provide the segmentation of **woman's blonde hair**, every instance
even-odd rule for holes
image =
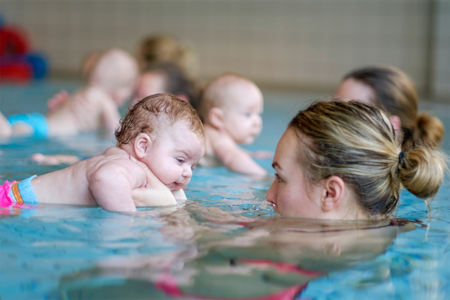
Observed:
[[[366,67],[354,70],[344,76],[344,80],[351,78],[367,85],[373,89],[375,99],[371,99],[373,104],[378,108],[382,109],[390,115],[395,115],[400,118],[403,135],[403,149],[409,149],[415,144],[420,144],[434,146],[438,146],[442,141],[444,134],[444,129],[443,125],[439,119],[429,114],[425,113],[418,114],[418,97],[412,81],[405,73],[398,69],[390,66],[382,67]]]
[[[336,98],[329,102],[320,102],[313,104],[305,110],[298,113],[290,123],[289,127],[294,129],[308,150],[299,153],[300,163],[304,167],[307,178],[313,183],[331,176],[339,176],[354,191],[359,205],[372,216],[387,215],[391,213],[398,202],[400,190],[404,187],[419,198],[426,199],[435,196],[443,180],[446,167],[446,160],[444,156],[439,150],[420,146],[402,153],[401,144],[395,137],[394,130],[386,114],[377,108],[353,101],[343,102]]]

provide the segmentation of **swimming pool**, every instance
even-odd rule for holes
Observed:
[[[39,206],[34,209],[16,209],[0,210],[0,296],[1,300],[12,299],[218,299],[228,298],[251,299],[379,299],[389,298],[410,299],[447,299],[450,294],[450,230],[449,177],[432,203],[431,219],[429,223],[425,203],[405,191],[401,196],[401,203],[395,214],[403,219],[396,223],[380,224],[375,228],[355,223],[323,222],[276,217],[270,209],[261,205],[273,178],[256,179],[230,172],[223,168],[197,168],[186,192],[190,200],[174,208],[144,209],[134,214],[117,214],[90,207]],[[28,159],[32,153],[69,153],[86,156],[99,154],[114,143],[113,139],[95,134],[87,134],[73,138],[60,138],[46,141],[19,138],[0,142],[0,181],[18,179],[55,170],[61,167],[39,166]],[[318,95],[265,91],[264,132],[248,150],[273,150],[291,117]],[[0,111],[7,115],[19,112],[45,112],[46,99],[61,89],[72,91],[79,86],[77,82],[39,82],[28,86],[0,86]],[[440,104],[422,103],[423,110],[433,110],[450,133],[450,106]],[[270,159],[257,161],[272,173]],[[448,133],[442,146],[448,151],[450,144]]]

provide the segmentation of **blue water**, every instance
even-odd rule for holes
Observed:
[[[263,299],[270,295],[275,299],[450,299],[450,220],[449,177],[431,205],[431,222],[428,218],[425,203],[405,191],[401,196],[401,202],[395,213],[401,224],[379,224],[369,227],[365,224],[310,221],[278,217],[262,204],[273,177],[258,179],[230,172],[223,168],[197,168],[186,192],[189,200],[175,208],[143,209],[133,214],[117,214],[90,207],[39,206],[34,209],[15,209],[1,210],[0,219],[0,299],[217,299],[222,298]],[[35,174],[39,175],[62,168],[37,165],[28,158],[37,151],[45,154],[64,153],[88,156],[99,154],[114,143],[112,139],[95,133],[69,138],[38,140],[19,138],[0,141],[0,180],[20,180]],[[264,133],[247,149],[273,151],[290,118],[318,95],[265,91]],[[80,85],[76,82],[39,82],[25,86],[0,86],[0,111],[6,115],[21,112],[45,112],[46,99],[61,89],[72,91]],[[424,102],[421,109],[434,111],[450,133],[450,106]],[[270,159],[257,161],[272,174]],[[443,143],[444,151],[450,149],[448,134]]]

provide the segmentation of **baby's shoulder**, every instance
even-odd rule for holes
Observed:
[[[99,155],[92,158],[90,160],[88,168],[88,173],[92,173],[98,170],[107,168],[113,172],[124,172],[129,174],[126,176],[140,177],[145,177],[145,174],[141,167],[133,160],[131,159],[129,154],[124,150],[117,147],[109,147],[103,155]]]
[[[211,144],[212,145],[218,143],[230,143],[235,144],[234,140],[228,135],[223,133],[218,130],[214,128],[209,127],[205,127],[205,135],[207,143]]]
[[[128,158],[129,156],[128,152],[127,152],[124,150],[115,146],[111,146],[113,147],[109,147],[104,153],[103,156],[108,157],[112,156],[116,156],[119,158],[121,157]]]

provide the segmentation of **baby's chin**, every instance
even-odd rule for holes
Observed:
[[[253,144],[257,136],[257,135],[255,136],[251,135],[253,136],[246,137],[246,138],[241,140],[239,143],[240,144],[244,145],[248,145]]]
[[[172,192],[174,192],[184,188],[185,186],[185,184],[175,183],[176,182],[166,185]]]

